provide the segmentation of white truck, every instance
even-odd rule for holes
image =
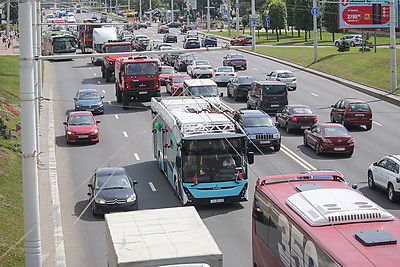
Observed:
[[[186,207],[180,207],[146,210],[142,210],[120,213],[105,214],[107,251],[107,259],[109,267],[157,267],[162,266],[219,267],[223,267],[223,257],[222,253],[194,207],[190,206]]]
[[[102,48],[103,44],[109,41],[114,41],[118,40],[117,33],[117,29],[114,27],[103,27],[99,28],[94,28],[93,31],[93,52],[96,53],[102,53]],[[94,65],[98,66],[102,65],[102,62],[103,58],[101,57],[91,57],[91,61]]]

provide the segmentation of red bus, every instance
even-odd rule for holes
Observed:
[[[80,50],[81,48],[82,53],[89,53],[93,52],[93,29],[101,27],[101,25],[93,25],[89,23],[95,23],[95,20],[91,19],[84,19],[83,22],[84,24],[78,26],[78,37],[79,41],[78,43]]]
[[[300,174],[264,177],[257,180],[254,198],[252,217],[252,242],[253,266],[261,267],[266,266],[395,266],[400,262],[400,246],[397,241],[400,236],[400,220],[369,199],[350,187],[339,179],[335,179],[333,173],[320,173],[318,174]],[[328,178],[331,174],[332,180]]]

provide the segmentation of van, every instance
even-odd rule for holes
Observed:
[[[218,107],[222,106],[221,105],[218,87],[216,83],[210,79],[191,79],[187,80],[183,80],[183,91],[185,95],[192,96],[201,96],[208,101]]]
[[[263,110],[267,112],[276,112],[288,104],[288,91],[287,86],[285,83],[277,81],[254,81],[252,85],[247,97],[247,109],[258,109]]]

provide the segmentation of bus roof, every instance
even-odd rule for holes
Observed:
[[[398,263],[399,258],[400,246],[397,241],[400,236],[400,220],[396,218],[378,205],[344,183],[340,181],[322,179],[318,181],[318,176],[326,176],[327,172],[319,174],[313,174],[314,180],[298,179],[303,176],[310,176],[310,174],[300,174],[276,176],[259,178],[256,185],[256,191],[267,198],[272,202],[296,225],[315,242],[343,266],[373,266]]]

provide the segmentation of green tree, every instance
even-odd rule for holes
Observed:
[[[313,15],[311,14],[312,4],[313,0],[296,0],[295,11],[295,21],[296,27],[300,30],[304,30],[305,32],[305,40],[307,43],[308,39],[308,34],[313,28]]]
[[[296,24],[295,23],[295,4],[296,0],[285,0],[286,5],[287,9],[287,26],[292,28],[291,29],[292,36],[293,38],[294,34],[293,30]]]
[[[322,24],[326,29],[328,32],[332,33],[332,41],[336,40],[335,39],[335,33],[341,32],[340,31],[338,27],[338,18],[339,20],[338,9],[339,11],[338,3],[326,3],[323,9],[322,16]]]
[[[269,9],[270,24],[270,28],[274,30],[275,30],[276,34],[277,41],[279,42],[279,30],[283,29],[286,27],[287,23],[287,11],[285,2],[282,1],[284,0],[272,0],[269,4],[267,8]]]

